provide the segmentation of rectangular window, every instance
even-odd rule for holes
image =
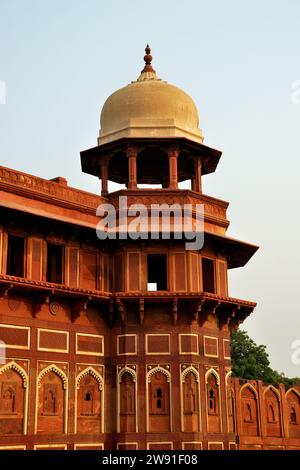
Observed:
[[[163,291],[167,290],[167,255],[163,254],[149,254],[147,257],[148,274],[147,285],[147,291]]]
[[[50,282],[59,284],[63,284],[63,269],[64,251],[64,247],[60,245],[48,243],[47,246],[47,282]]]
[[[24,264],[25,242],[25,238],[20,236],[8,235],[8,241],[7,264],[7,274],[10,275],[20,277],[24,277]]]
[[[215,265],[214,260],[207,258],[203,258],[202,256],[202,271],[203,287],[203,291],[206,292],[211,293],[215,293]]]

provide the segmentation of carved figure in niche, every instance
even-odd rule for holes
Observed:
[[[120,410],[121,414],[129,414],[134,413],[134,395],[133,384],[127,383],[125,383],[121,388],[121,405]]]
[[[229,387],[228,386],[227,393],[228,411],[228,415],[231,416],[233,415],[234,397],[233,396],[232,389]]]
[[[49,384],[45,384],[44,386],[43,401],[43,414],[46,415],[53,415],[57,414],[57,389],[56,385]]]
[[[245,405],[245,412],[244,421],[247,422],[252,422],[253,420],[252,414],[252,410],[251,403],[247,402]]]
[[[216,398],[215,393],[213,389],[210,389],[209,392],[209,408],[208,410],[209,414],[216,414]]]
[[[276,421],[275,417],[275,413],[274,409],[273,404],[270,404],[269,402],[268,407],[268,413],[267,418],[269,423],[275,423]]]
[[[4,382],[2,385],[0,409],[1,413],[15,413],[16,411],[16,383],[12,382]]]
[[[197,385],[194,374],[190,373],[189,373],[187,377],[185,378],[184,387],[184,413],[194,413],[198,411],[197,389]]]
[[[292,406],[290,410],[290,424],[297,424],[297,417],[296,412],[294,407]]]

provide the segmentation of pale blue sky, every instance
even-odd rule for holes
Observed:
[[[62,0],[0,0],[0,79],[6,82],[6,105],[0,105],[0,164],[47,178],[64,175],[71,185],[97,192],[100,186],[97,179],[80,173],[79,151],[95,145],[99,127],[99,114],[104,101],[111,92],[137,78],[142,66],[145,43],[149,42],[152,48],[154,66],[160,77],[182,88],[192,96],[198,107],[206,144],[222,150],[223,155],[216,173],[204,178],[204,192],[230,201],[229,216],[231,224],[228,234],[259,245],[260,249],[248,266],[232,272],[230,293],[234,296],[257,301],[258,307],[244,326],[255,341],[267,345],[273,367],[300,376],[300,366],[291,363],[291,342],[300,338],[299,274],[300,258],[298,247],[300,236],[299,210],[300,106],[291,103],[292,82],[300,78],[300,2],[296,0],[233,1],[165,0],[140,1]]]

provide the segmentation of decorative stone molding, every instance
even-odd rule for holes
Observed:
[[[8,371],[9,370],[13,370],[19,374],[22,378],[23,380],[23,384],[24,388],[27,388],[28,384],[28,377],[24,369],[20,366],[14,361],[11,361],[0,368],[0,375]]]
[[[249,383],[246,383],[241,387],[240,392],[240,397],[242,393],[242,391],[246,388],[250,388],[253,392],[257,401],[258,397],[258,395],[257,391],[253,385]]]
[[[209,369],[208,369],[205,375],[205,381],[206,385],[208,383],[208,379],[209,375],[213,374],[215,377],[217,381],[217,384],[219,387],[220,383],[220,379],[219,375],[215,369],[211,368]]]
[[[163,374],[167,377],[167,382],[170,382],[171,380],[171,375],[169,371],[165,368],[159,365],[154,367],[147,373],[147,382],[149,383],[151,382],[151,378],[155,373],[159,372]]]
[[[80,383],[83,377],[90,375],[97,380],[99,386],[99,390],[102,391],[104,382],[103,377],[92,367],[90,366],[85,369],[81,371],[78,375],[76,379],[76,388],[79,389],[80,387]]]
[[[39,373],[37,381],[38,388],[40,388],[42,379],[46,375],[50,372],[53,372],[58,375],[61,379],[63,383],[63,387],[65,390],[67,389],[68,379],[65,373],[58,367],[54,364],[52,364],[45,368]]]
[[[186,368],[185,368],[181,375],[181,379],[182,383],[184,383],[187,375],[190,373],[192,373],[195,377],[197,383],[199,383],[199,374],[197,370],[196,370],[192,365]]]
[[[136,382],[137,378],[136,373],[131,366],[125,366],[121,368],[118,373],[118,382],[121,383],[122,377],[125,373],[129,373],[132,377],[133,378],[133,382]]]

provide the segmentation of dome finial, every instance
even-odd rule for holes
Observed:
[[[155,71],[152,66],[151,64],[152,60],[151,49],[149,46],[149,44],[147,44],[145,50],[146,54],[144,57],[145,64],[144,68],[141,73],[147,73],[145,72],[155,73]]]

